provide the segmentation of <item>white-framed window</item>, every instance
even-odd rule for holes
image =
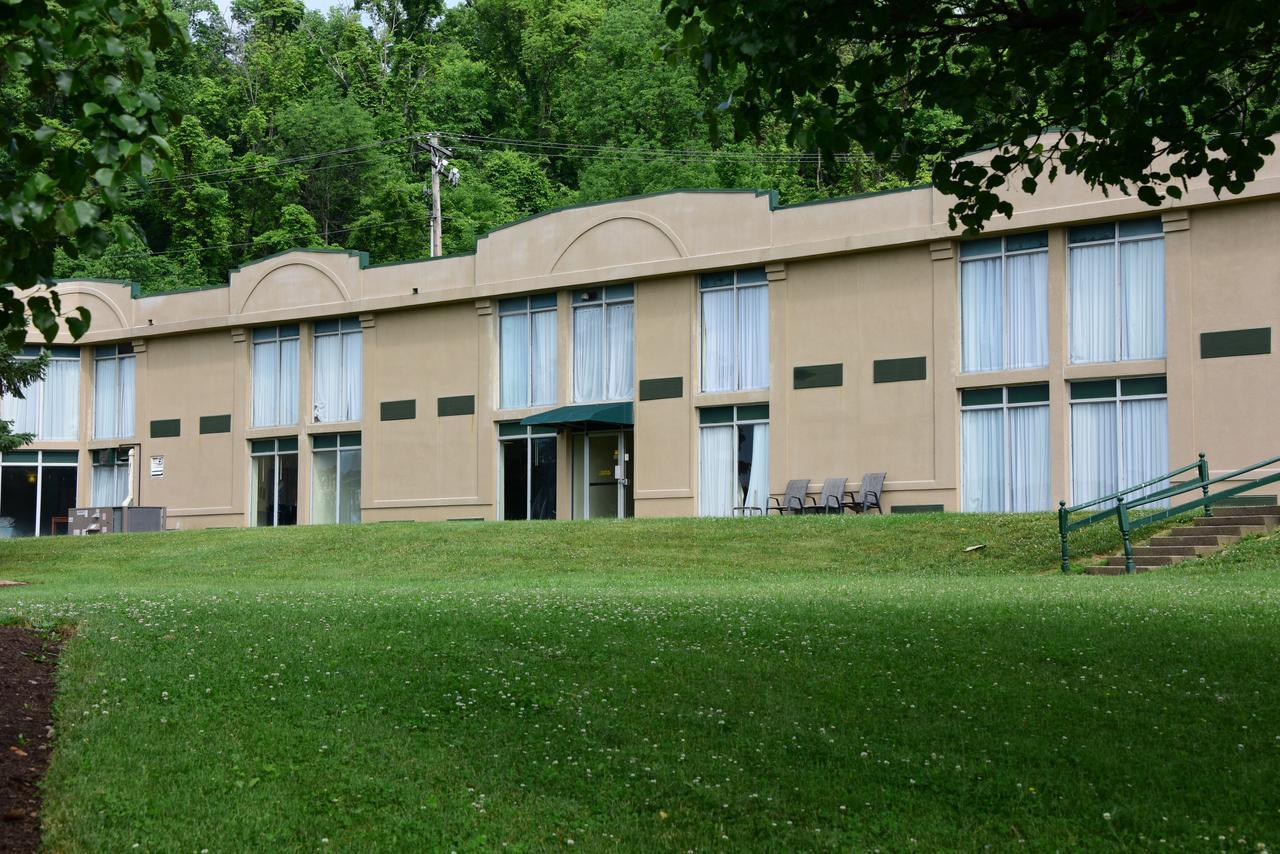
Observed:
[[[1169,471],[1167,385],[1165,376],[1077,381],[1070,384],[1071,412],[1071,503],[1084,503],[1155,478]],[[1127,500],[1165,488],[1168,482],[1161,482],[1131,496]]]
[[[6,451],[0,457],[0,539],[25,536],[39,536],[67,533],[69,510],[76,502],[77,466],[78,454],[74,451],[25,451]]]
[[[251,423],[254,428],[294,424],[298,422],[299,374],[299,325],[291,325],[254,328],[252,334],[252,406]]]
[[[318,435],[313,438],[312,487],[311,524],[356,523],[361,522],[361,433]]]
[[[1045,230],[1030,233],[962,242],[960,248],[961,367],[963,373],[1048,367],[1048,235]]]
[[[633,397],[634,374],[634,287],[630,284],[618,284],[577,291],[573,294],[574,400],[578,402],[629,400]]]
[[[359,421],[362,414],[362,335],[359,318],[353,317],[318,321],[314,324],[313,339],[314,348],[313,367],[313,419],[315,423]]]
[[[78,439],[79,425],[80,354],[79,347],[53,346],[48,348],[49,358],[44,377],[23,387],[21,399],[15,395],[5,395],[0,405],[0,418],[11,421],[13,432],[31,434],[39,441],[72,441]],[[19,358],[31,359],[39,357],[42,348],[35,346],[24,346]]]
[[[135,433],[136,356],[131,342],[94,347],[94,439],[112,439],[132,437]]]
[[[769,386],[769,331],[768,284],[763,267],[701,275],[699,283],[701,339],[701,386],[703,392],[715,392],[763,389]]]
[[[969,512],[1027,512],[1051,509],[1049,387],[1047,384],[961,390],[961,476],[962,509]]]
[[[739,507],[758,508],[762,513],[767,505],[769,494],[769,404],[699,408],[699,516],[730,516]]]
[[[1068,234],[1069,323],[1069,357],[1072,364],[1166,358],[1164,247],[1161,219],[1154,217],[1070,228]]]
[[[250,459],[251,471],[249,505],[249,522],[251,526],[284,526],[297,524],[298,462],[298,439],[294,437],[250,441]]]
[[[557,356],[556,295],[552,293],[499,300],[500,409],[550,405],[556,402],[556,360]]]
[[[130,474],[127,453],[120,453],[116,448],[92,450],[91,493],[90,505],[100,507],[121,506],[130,492]]]

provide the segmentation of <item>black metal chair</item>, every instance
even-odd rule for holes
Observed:
[[[789,480],[782,496],[770,495],[764,508],[756,507],[738,507],[733,509],[735,513],[741,512],[744,516],[753,513],[766,515],[770,512],[776,512],[780,515],[787,513],[800,514],[805,512],[805,499],[809,482],[806,478],[798,480]]]
[[[847,478],[846,477],[824,479],[821,495],[815,500],[812,496],[805,496],[808,502],[804,508],[804,513],[843,513],[845,508],[843,500],[846,493]]]
[[[880,499],[887,474],[884,472],[864,474],[858,493],[849,492],[843,493],[850,499],[842,505],[856,513],[867,513],[874,507],[878,513],[883,514]]]

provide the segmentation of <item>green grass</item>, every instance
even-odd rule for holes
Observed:
[[[1025,847],[1047,850],[1156,847],[1244,850],[1280,844],[1280,601],[1278,540],[1250,540],[1218,557],[1148,575],[1107,579],[1059,574],[1053,518],[944,515],[907,517],[478,524],[395,524],[271,531],[226,531],[0,543],[0,576],[39,583],[0,591],[0,620],[78,626],[61,659],[57,749],[47,783],[46,844],[52,850],[546,850],[619,850],[966,849]],[[1072,535],[1075,554],[1112,550],[1115,534],[1101,526]]]

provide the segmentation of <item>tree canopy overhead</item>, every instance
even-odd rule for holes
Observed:
[[[739,136],[751,135],[776,115],[788,123],[791,142],[837,152],[856,144],[906,174],[928,165],[936,188],[956,198],[950,221],[972,230],[1013,209],[997,192],[1014,181],[1029,193],[1064,170],[1101,189],[1135,193],[1149,205],[1180,196],[1185,180],[1205,175],[1215,192],[1239,193],[1275,148],[1268,137],[1280,130],[1280,15],[1273,0],[925,0],[905,3],[863,0],[661,0],[669,25],[677,31],[679,47],[692,56],[704,84],[728,81],[723,100]],[[984,148],[996,149],[982,164],[966,154]]]

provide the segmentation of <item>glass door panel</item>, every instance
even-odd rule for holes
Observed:
[[[620,434],[590,434],[587,438],[587,459],[586,472],[588,488],[588,518],[617,518],[619,514],[619,492],[615,469],[620,460]]]

